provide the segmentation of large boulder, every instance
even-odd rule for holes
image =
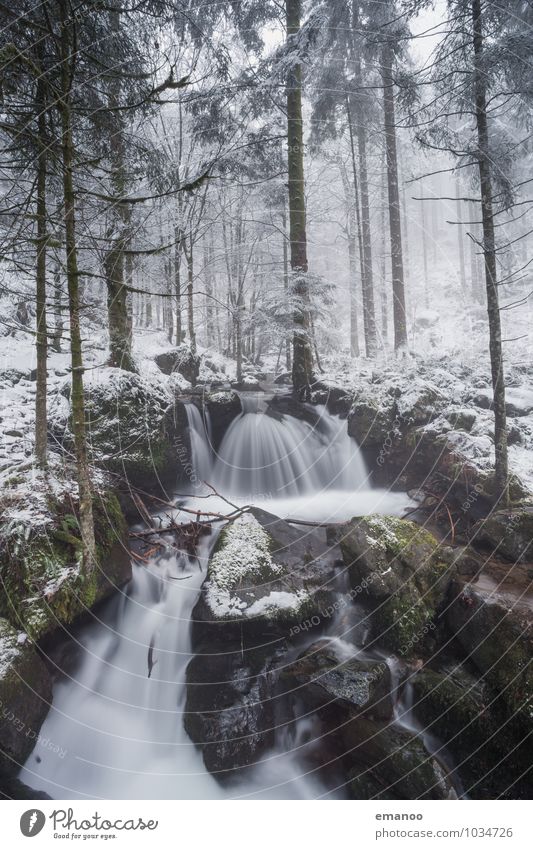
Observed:
[[[200,356],[192,351],[188,345],[183,344],[156,355],[155,360],[156,364],[164,374],[169,375],[177,372],[181,375],[195,387],[199,375],[201,360]]]
[[[91,458],[95,464],[125,477],[135,488],[150,489],[174,484],[180,468],[176,442],[181,432],[173,398],[158,384],[154,385],[139,375],[119,369],[109,368],[93,370],[86,386],[86,407],[88,438]]]
[[[435,628],[436,615],[445,598],[453,567],[448,564],[440,545],[431,533],[410,521],[395,517],[370,516],[355,519],[338,529],[336,536],[340,543],[345,563],[349,570],[351,586],[361,602],[369,607],[368,620],[371,641],[405,657],[416,655],[431,646],[431,636]]]
[[[336,640],[322,639],[311,645],[291,664],[285,667],[282,674],[284,679],[290,686],[290,693],[304,700],[306,704],[316,710],[334,703],[353,713],[364,713],[371,718],[380,719],[389,719],[392,715],[391,680],[389,666],[383,661],[363,659],[356,656],[355,648],[346,658],[346,652],[339,649]]]
[[[348,434],[355,439],[359,446],[380,451],[389,441],[394,438],[400,424],[393,397],[388,393],[359,394],[353,404],[348,417]]]
[[[89,572],[82,565],[80,554],[81,544],[77,518],[70,502],[55,502],[41,524],[31,525],[13,519],[3,525],[0,555],[0,576],[2,584],[0,595],[0,613],[10,619],[16,627],[22,627],[35,640],[51,634],[58,628],[64,628],[131,578],[131,558],[129,554],[126,523],[116,496],[111,491],[96,493],[93,505],[98,562],[98,566]]]
[[[363,716],[356,716],[348,722],[342,732],[351,755],[357,763],[349,769],[351,797],[357,799],[379,798],[384,799],[445,799],[456,798],[456,793],[446,768],[435,758],[430,755],[420,737],[396,725],[375,722]]]
[[[489,516],[475,525],[472,530],[471,536],[473,544],[480,545],[491,550],[492,554],[501,556],[514,563],[524,563],[533,561],[533,506],[523,505],[511,509],[493,511]]]
[[[533,653],[533,590],[530,570],[523,566],[510,567],[504,563],[489,561],[485,567],[473,577],[458,572],[451,584],[446,617],[448,626],[468,659],[472,661],[493,689],[498,693],[509,714],[522,723],[529,734],[533,726],[533,665],[531,661]]]
[[[212,645],[199,646],[187,669],[187,697],[184,723],[189,736],[201,748],[206,768],[221,780],[234,777],[235,771],[253,765],[274,742],[275,718],[273,688],[269,682],[273,661],[270,646],[250,645],[245,647],[239,642],[225,642],[217,652]]]
[[[528,742],[511,723],[502,721],[492,690],[487,686],[483,678],[476,677],[468,668],[460,664],[451,664],[439,670],[424,667],[409,680],[412,691],[412,710],[426,732],[435,735],[453,757],[465,791],[470,798],[493,798],[506,795],[509,789],[511,798],[531,798],[527,793],[527,769],[530,757]]]
[[[45,665],[26,634],[13,628],[4,618],[0,620],[0,775],[9,777],[16,774],[30,753],[38,738],[39,730],[49,708],[52,695],[52,680]]]
[[[193,612],[193,637],[198,640],[207,635],[213,638],[219,632],[241,638],[242,634],[249,635],[269,633],[284,637],[304,619],[315,616],[320,618],[322,609],[330,601],[334,588],[334,578],[341,556],[338,547],[328,545],[323,529],[310,529],[304,534],[286,522],[260,509],[253,508],[222,530],[210,559],[200,598]]]

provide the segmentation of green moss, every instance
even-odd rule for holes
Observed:
[[[18,528],[5,539],[0,564],[1,589],[0,596],[0,612],[18,628],[22,628],[35,640],[52,631],[61,624],[68,624],[93,605],[113,587],[107,579],[108,572],[117,583],[128,576],[124,568],[125,551],[113,556],[117,543],[125,540],[126,524],[116,495],[109,491],[94,498],[95,533],[99,566],[87,572],[81,566],[81,545],[77,517],[66,511],[59,501],[54,504],[55,520],[45,526],[34,528],[27,537],[23,528]]]

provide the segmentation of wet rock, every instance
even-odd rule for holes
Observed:
[[[321,620],[321,612],[332,598],[336,569],[342,556],[337,546],[328,545],[324,529],[307,529],[305,534],[282,520],[264,511],[255,508],[222,531],[209,562],[207,577],[199,600],[193,612],[193,638],[198,641],[209,635],[215,639],[220,638],[219,631],[239,638],[241,634],[258,634],[271,633],[283,636],[296,631],[302,621],[314,616]]]
[[[298,659],[283,670],[283,678],[290,687],[291,693],[303,699],[305,703],[315,709],[322,708],[334,702],[351,712],[362,713],[376,719],[388,719],[392,716],[391,680],[389,668],[385,662],[360,659],[356,657],[343,658],[343,654],[338,651],[334,640],[323,639],[312,644]]]
[[[524,792],[527,786],[528,749],[527,742],[509,722],[503,722],[494,699],[494,694],[482,679],[478,678],[462,665],[450,665],[445,669],[437,671],[426,667],[412,677],[413,711],[415,715],[428,732],[436,736],[453,756],[466,793],[472,798],[494,798],[506,794],[507,788],[512,787],[511,796],[529,798]]]
[[[236,770],[253,765],[274,741],[274,697],[271,683],[272,651],[269,646],[228,642],[216,651],[213,645],[200,646],[187,668],[187,697],[184,724],[189,736],[201,748],[206,768],[221,780],[234,776]]]
[[[430,645],[437,612],[444,601],[454,567],[447,563],[437,540],[426,530],[412,522],[394,517],[371,516],[353,520],[337,531],[345,563],[349,569],[352,592],[358,592],[358,599],[369,607],[368,622],[370,630],[370,640],[406,657],[418,654]]]
[[[39,730],[49,708],[52,692],[52,682],[45,665],[26,634],[15,629],[4,619],[0,619],[0,735],[0,774],[7,776],[15,775],[28,756],[34,746]]]
[[[43,800],[50,800],[53,798],[43,791],[39,791],[35,790],[16,778],[3,778],[0,774],[0,798],[6,799],[19,800],[23,799],[32,800],[42,799]]]
[[[188,345],[180,345],[155,356],[155,363],[164,374],[170,375],[177,371],[180,374],[194,386],[197,382],[200,370],[201,359],[199,355],[193,353]]]
[[[474,526],[471,535],[474,544],[489,548],[492,553],[504,557],[514,563],[527,562],[533,560],[533,506],[519,506],[512,509],[494,511],[485,519]]]
[[[320,416],[314,407],[308,404],[301,403],[293,394],[280,394],[274,396],[268,400],[265,413],[281,421],[284,415],[290,416],[298,420],[307,422],[312,428],[320,426]]]
[[[325,405],[329,412],[342,418],[346,418],[351,411],[354,400],[353,394],[337,386],[317,382],[312,385],[312,403]]]
[[[227,430],[232,422],[242,411],[242,407],[240,399],[237,393],[233,391],[226,392],[214,392],[206,393],[203,397],[203,402],[210,415],[211,429],[211,437],[214,449],[218,449]]]
[[[429,754],[420,738],[395,725],[378,723],[358,715],[347,724],[344,733],[345,741],[356,763],[349,771],[352,798],[365,799],[371,798],[392,799],[447,799],[457,797],[446,770],[440,762]]]
[[[499,694],[510,715],[515,715],[529,732],[533,726],[533,669],[531,662],[533,651],[533,600],[532,579],[528,569],[518,566],[510,568],[506,563],[490,562],[472,580],[458,573],[451,584],[446,617],[448,626],[467,657],[472,661],[492,688]]]

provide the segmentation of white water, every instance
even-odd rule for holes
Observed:
[[[55,685],[53,703],[39,736],[50,740],[50,748],[38,744],[18,776],[31,787],[55,798],[301,798],[315,798],[327,791],[315,773],[307,773],[301,757],[313,735],[312,720],[299,720],[279,731],[275,748],[262,759],[239,785],[226,790],[205,769],[202,757],[184,730],[185,670],[191,656],[190,617],[204,578],[210,543],[207,539],[196,564],[183,555],[154,557],[148,566],[134,565],[132,583],[111,601],[100,621],[87,626],[78,638],[82,656],[76,672]],[[282,422],[248,409],[230,427],[215,460],[197,407],[187,406],[194,470],[190,490],[197,490],[197,480],[213,481],[221,494],[255,502],[277,515],[338,519],[381,508],[381,512],[401,512],[408,502],[404,496],[370,490],[360,450],[346,434],[346,424],[322,411],[319,426],[314,428],[287,416]],[[213,496],[208,509],[227,509],[227,504]],[[206,509],[206,501],[192,495],[188,503]],[[149,654],[155,662],[148,678]]]

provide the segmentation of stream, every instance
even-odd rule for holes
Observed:
[[[18,776],[33,789],[46,792],[53,798],[176,799],[263,798],[288,799],[343,798],[342,782],[325,780],[319,771],[310,768],[306,753],[319,733],[309,715],[277,729],[274,748],[232,786],[220,784],[205,768],[201,754],[184,730],[183,720],[186,698],[185,678],[187,665],[192,656],[191,616],[205,577],[208,560],[217,532],[202,540],[197,559],[177,553],[154,556],[147,565],[134,564],[132,581],[94,614],[91,622],[76,633],[79,656],[72,672],[59,676],[54,688],[53,702],[39,734],[61,748],[60,756],[37,744]],[[254,504],[280,517],[334,522],[373,512],[401,515],[410,502],[406,495],[372,488],[360,450],[347,433],[346,422],[329,414],[325,408],[312,408],[319,415],[314,425],[285,414],[278,418],[265,414],[264,395],[243,395],[243,413],[230,424],[216,455],[211,446],[209,421],[194,404],[187,405],[193,469],[188,494],[179,497],[175,515],[180,522],[191,520],[179,507],[228,512],[228,504],[201,484],[207,479],[219,494],[237,504]],[[328,634],[331,639],[342,641],[346,653],[358,654],[356,622],[332,621]],[[395,721],[420,734],[409,709],[407,691],[404,706],[396,699]],[[432,740],[429,749],[439,748]]]

